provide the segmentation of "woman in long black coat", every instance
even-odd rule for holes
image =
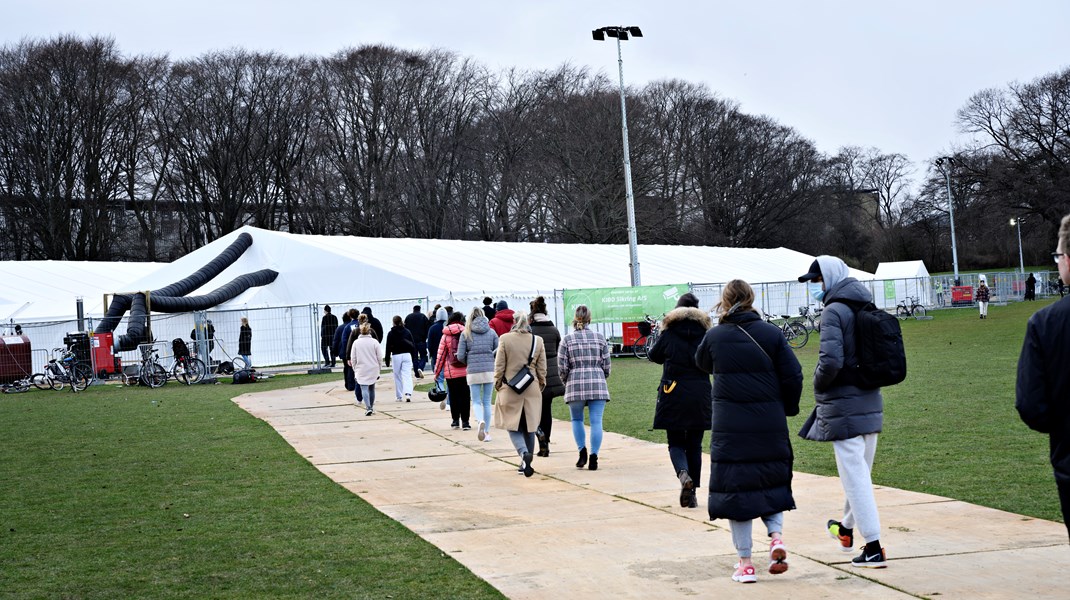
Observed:
[[[791,488],[793,457],[786,417],[798,414],[802,383],[801,366],[779,328],[762,321],[753,306],[754,292],[747,282],[734,280],[725,285],[719,307],[719,324],[705,335],[695,356],[699,369],[714,374],[713,397],[713,424],[711,436],[711,471],[708,504],[709,518],[727,518],[740,562],[732,579],[742,582],[753,582],[756,578],[751,556],[753,519],[761,517],[771,538],[769,573],[778,574],[787,570],[787,554],[782,539],[783,511],[795,509]]]
[[[661,333],[648,355],[649,360],[663,365],[663,374],[659,385],[653,428],[666,430],[670,460],[675,474],[681,482],[680,503],[682,507],[697,507],[696,488],[701,482],[703,436],[711,426],[712,402],[709,374],[699,369],[694,359],[700,342],[712,324],[708,314],[698,309],[699,300],[694,294],[686,293],[678,299],[677,307],[666,315],[661,326]]]

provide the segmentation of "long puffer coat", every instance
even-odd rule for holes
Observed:
[[[709,374],[699,369],[695,361],[696,350],[712,323],[708,314],[696,308],[680,307],[669,312],[664,318],[660,335],[648,355],[650,361],[664,365],[662,378],[659,384],[653,425],[654,429],[679,430],[710,429],[712,410],[711,384]]]
[[[796,508],[791,489],[793,458],[786,417],[798,414],[802,383],[801,367],[781,331],[775,326],[762,322],[756,313],[748,311],[731,315],[722,323],[706,333],[697,351],[696,362],[700,369],[714,374],[713,397],[713,423],[711,435],[711,469],[708,504],[710,519],[748,520]]]
[[[544,340],[547,363],[546,386],[544,392],[550,397],[562,396],[565,392],[565,387],[560,376],[557,357],[562,335],[552,321],[533,320],[530,325],[532,332]]]

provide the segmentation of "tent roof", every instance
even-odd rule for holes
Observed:
[[[875,273],[871,278],[880,280],[903,279],[921,277],[928,277],[929,273],[922,260],[915,260],[913,261],[885,262],[879,263]]]
[[[627,287],[630,283],[628,246],[624,245],[521,243],[454,240],[303,235],[243,227],[133,283],[132,289],[156,289],[183,278],[213,259],[243,231],[253,236],[253,245],[217,278],[193,294],[204,294],[240,275],[267,267],[281,273],[273,284],[248,290],[223,306],[240,307],[277,306],[341,300],[374,300],[448,296],[469,297],[515,292],[549,292],[561,288]],[[806,270],[815,257],[784,248],[763,249],[686,246],[642,245],[638,250],[643,284],[718,283],[741,277],[752,283],[791,281]],[[852,276],[868,279],[873,275],[852,269]]]
[[[0,317],[4,322],[35,321],[67,319],[76,314],[76,298],[83,297],[85,314],[102,314],[103,294],[126,290],[129,283],[163,267],[164,263],[141,263],[62,261],[0,261],[0,279],[10,283],[0,290]]]

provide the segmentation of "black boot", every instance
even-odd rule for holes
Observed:
[[[598,469],[598,454],[590,454],[590,460],[588,466],[589,470],[593,471]]]
[[[588,459],[588,453],[586,447],[584,447],[579,450],[579,458],[576,464],[576,467],[582,469],[587,465]]]

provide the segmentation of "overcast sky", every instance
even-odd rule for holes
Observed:
[[[496,68],[552,68],[568,61],[616,77],[616,41],[592,42],[590,30],[607,25],[638,25],[645,37],[624,42],[624,72],[629,87],[671,78],[704,83],[718,95],[738,101],[746,112],[765,114],[801,132],[827,154],[844,145],[875,146],[886,152],[903,152],[923,170],[925,162],[967,141],[955,128],[955,113],[976,91],[1034,78],[1070,66],[1070,2],[1059,0],[906,0],[877,2],[862,0],[679,1],[673,0],[561,1],[289,0],[0,0],[0,38],[6,44],[63,33],[111,35],[126,54],[165,53],[176,59],[195,56],[209,50],[234,47],[324,56],[346,47],[379,42],[407,49],[444,48]]]

